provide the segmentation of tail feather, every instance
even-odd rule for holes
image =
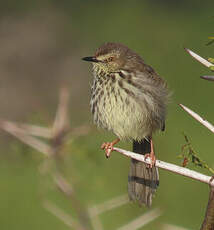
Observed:
[[[145,163],[136,160],[131,158],[131,162],[128,180],[128,191],[130,199],[134,201],[138,201],[140,205],[141,204],[145,204],[147,206],[151,206],[152,202],[152,197],[156,190],[159,184],[159,177],[158,170],[156,167],[150,168],[147,167]],[[145,155],[146,153],[150,153],[151,149],[150,148],[150,142],[145,139],[140,142],[133,141],[133,151],[137,153]]]

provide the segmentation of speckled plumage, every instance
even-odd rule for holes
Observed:
[[[93,70],[94,80],[92,86],[91,109],[93,115],[94,121],[98,126],[111,131],[121,139],[141,140],[152,135],[155,130],[163,128],[166,114],[166,107],[168,100],[168,91],[165,83],[155,72],[151,67],[145,64],[139,56],[125,46],[112,43],[107,43],[96,51],[95,56],[103,58],[113,54],[117,55],[120,65],[118,70],[112,72],[108,72],[108,68],[103,66],[98,63],[93,63]]]
[[[150,145],[150,140],[153,133],[157,130],[164,130],[165,126],[166,109],[169,95],[166,83],[149,65],[145,64],[142,58],[137,54],[124,45],[116,43],[106,43],[97,49],[94,56],[83,58],[83,60],[92,61],[93,65],[93,72],[94,78],[91,90],[91,97],[90,106],[94,121],[97,126],[113,132],[121,140],[133,140],[133,151],[141,154],[145,154],[151,152]],[[159,175],[156,167],[149,168],[143,163],[132,159],[130,169],[128,183],[128,190],[130,199],[146,205],[150,206],[152,202],[152,196],[156,190],[159,183]]]

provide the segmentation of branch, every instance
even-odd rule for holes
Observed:
[[[193,170],[188,169],[177,165],[165,162],[158,160],[156,160],[156,167],[158,167],[172,172],[178,174],[203,182],[207,184],[210,184],[213,188],[214,184],[214,181],[211,181],[212,177],[199,173]],[[113,150],[118,152],[124,155],[145,163],[150,163],[150,158],[147,158],[145,161],[145,156],[143,155],[137,154],[133,152],[125,150],[118,148],[113,148]]]
[[[212,187],[210,187],[210,192],[209,196],[208,203],[205,216],[203,223],[201,227],[201,230],[213,230],[214,222],[214,188]]]

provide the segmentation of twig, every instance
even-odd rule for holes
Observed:
[[[55,183],[61,192],[68,198],[69,198],[72,204],[72,205],[76,212],[77,213],[80,224],[84,230],[90,229],[90,219],[87,210],[76,197],[74,191],[71,186],[63,176],[58,173],[54,176]]]
[[[206,120],[204,119],[196,113],[187,107],[181,104],[179,104],[181,107],[183,109],[188,113],[195,119],[207,128],[212,132],[214,133],[214,126]]]
[[[47,138],[51,138],[51,129],[49,128],[44,127],[35,125],[31,125],[27,124],[19,123],[6,120],[0,119],[0,126],[5,129],[9,129],[14,132],[23,134]]]
[[[59,102],[55,118],[52,129],[52,133],[51,144],[53,151],[53,155],[56,157],[60,156],[62,148],[64,145],[65,138],[68,133],[70,127],[68,115],[69,94],[69,93],[68,89],[64,87],[64,88],[61,89],[60,93]]]
[[[69,197],[70,196],[73,194],[73,191],[71,186],[66,180],[63,176],[58,173],[57,172],[54,176],[54,179],[55,183],[59,189],[61,191],[67,196]]]
[[[163,169],[179,174],[196,180],[209,184],[212,186],[214,186],[214,181],[210,182],[210,181],[212,177],[202,174],[192,170],[169,163],[158,160],[156,160],[156,166]],[[145,161],[145,159],[144,155],[136,154],[136,153],[125,150],[118,148],[113,148],[113,150],[118,152],[124,155],[145,163],[150,163],[150,158],[148,157]]]
[[[44,127],[36,125],[20,124],[16,124],[21,128],[29,135],[41,137],[49,139],[50,137],[51,139],[51,129],[49,128]]]
[[[69,97],[69,92],[67,88],[62,88],[60,92],[59,102],[56,114],[55,119],[53,126],[52,131],[53,138],[57,136],[60,136],[60,133],[63,132],[63,133],[67,131],[68,131],[69,125],[68,111]]]
[[[209,68],[213,66],[214,66],[214,65],[205,59],[200,56],[189,49],[188,48],[184,48],[192,57],[205,66]]]
[[[131,230],[136,230],[142,227],[151,222],[157,218],[161,215],[161,212],[159,208],[155,209],[144,214],[138,217],[124,226],[123,226],[117,229],[120,230],[128,230],[133,229]]]
[[[34,137],[24,134],[25,132],[23,131],[19,128],[12,122],[4,121],[1,120],[0,124],[0,128],[14,136],[21,141],[47,156],[49,156],[52,154],[52,150],[50,146],[41,141]]]

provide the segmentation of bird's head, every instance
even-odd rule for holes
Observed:
[[[118,72],[124,69],[129,69],[133,67],[138,63],[143,61],[142,60],[137,54],[132,51],[127,47],[121,44],[117,43],[106,43],[100,47],[96,50],[95,55],[90,57],[85,57],[81,60],[93,62],[91,63],[93,63],[94,72],[95,71],[99,72],[102,71],[108,74]]]

